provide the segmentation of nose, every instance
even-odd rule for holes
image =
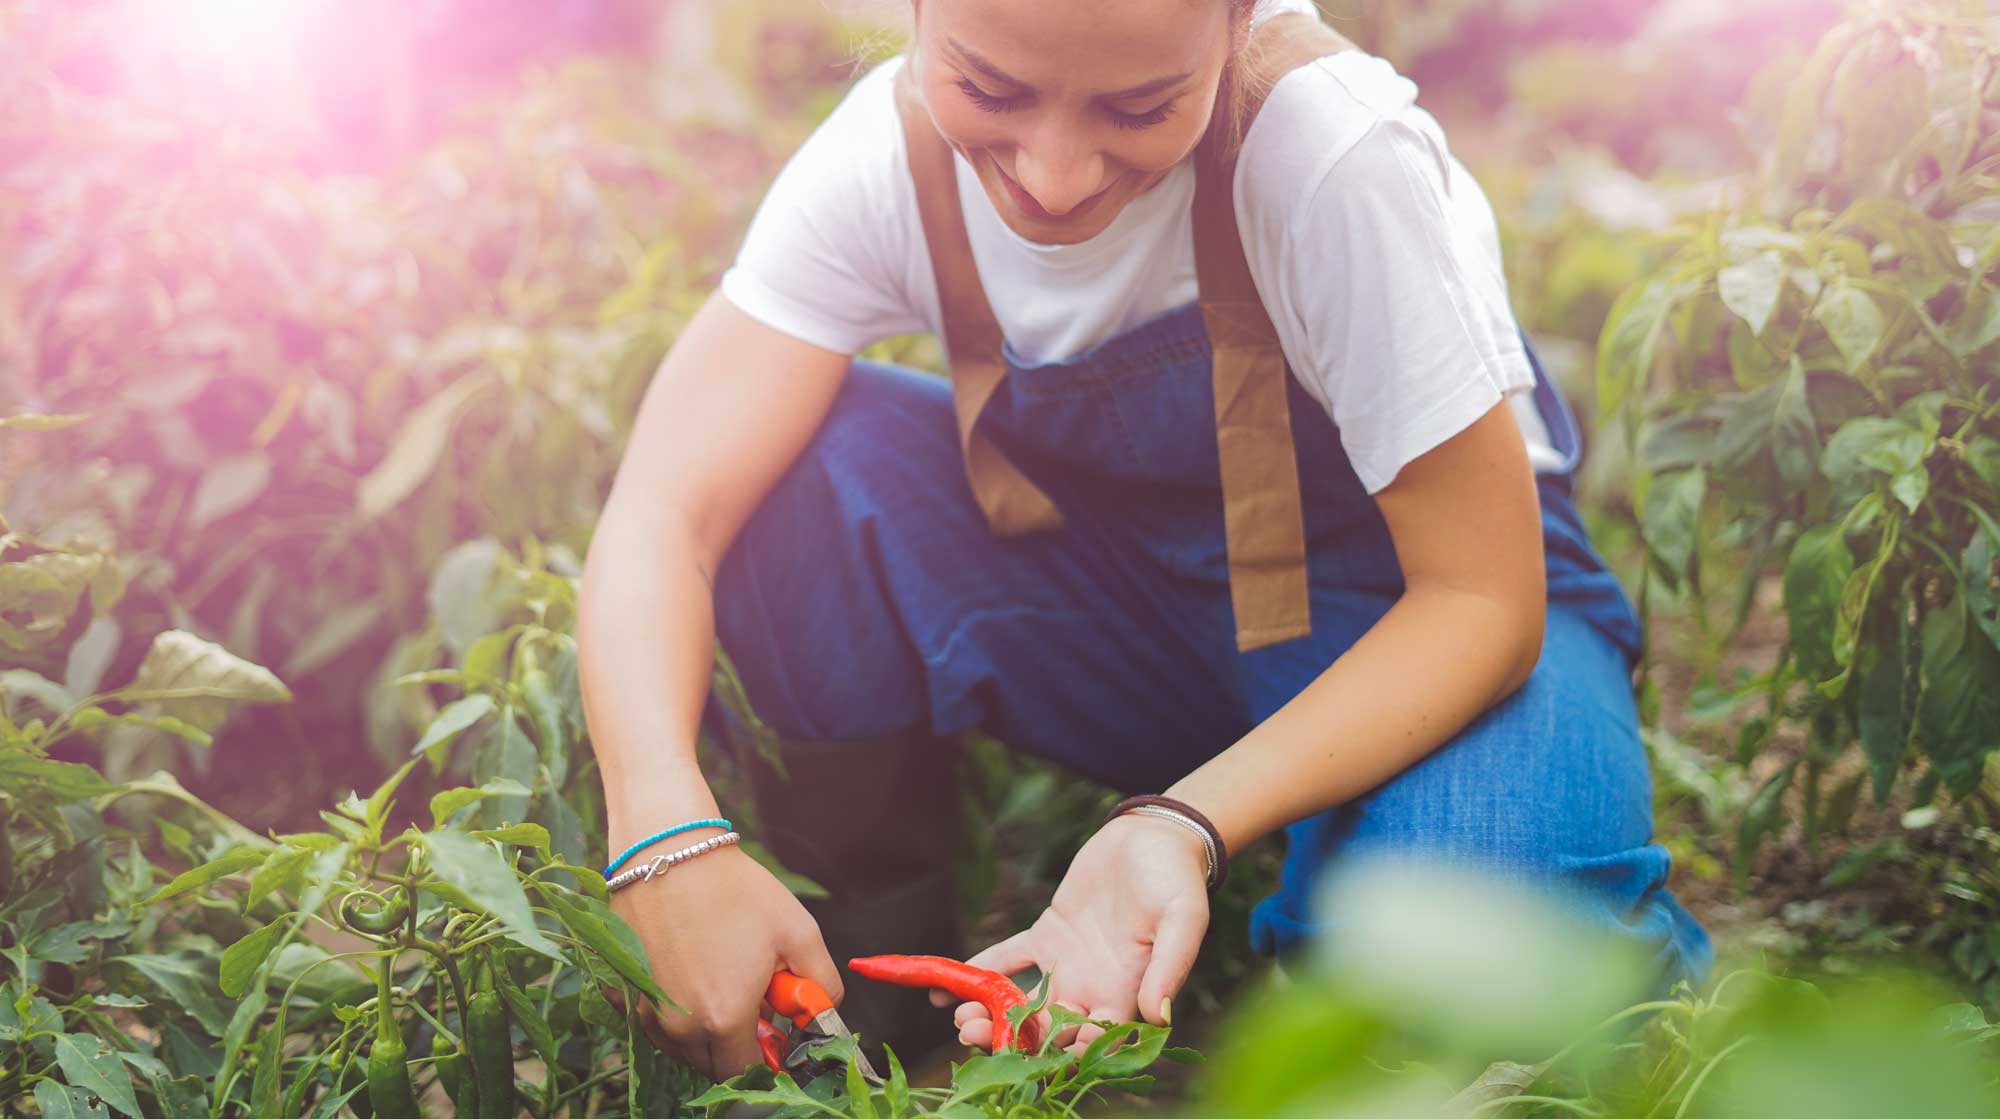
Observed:
[[[1026,137],[1017,149],[1014,170],[1017,182],[1049,213],[1060,217],[1102,190],[1105,165],[1102,153],[1095,149],[1081,131],[1052,119]]]

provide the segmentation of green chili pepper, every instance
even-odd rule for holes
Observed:
[[[421,1119],[407,1061],[407,1045],[393,1016],[393,999],[390,986],[390,960],[383,959],[378,974],[376,1036],[370,1050],[367,1067],[367,1095],[378,1119]]]
[[[433,1065],[439,1081],[454,1104],[455,1113],[467,1116],[477,1116],[477,1107],[471,1092],[473,1087],[466,1055],[463,1050],[440,1030],[432,1035],[431,1052],[434,1059]]]
[[[339,907],[340,919],[349,929],[358,933],[379,936],[393,932],[402,925],[408,915],[410,905],[408,891],[396,886],[394,893],[387,898],[364,890],[351,893],[342,898]]]
[[[482,962],[475,972],[473,993],[469,999],[466,1030],[478,1100],[478,1119],[515,1119],[519,1110],[515,1089],[509,1019],[503,1002],[495,987],[490,964]]]

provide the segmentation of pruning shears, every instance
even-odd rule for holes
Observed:
[[[821,1064],[809,1055],[811,1046],[832,1038],[855,1038],[841,1019],[827,991],[816,982],[787,970],[779,970],[772,978],[764,995],[765,1002],[778,1017],[781,1024],[760,1017],[757,1026],[758,1045],[767,1065],[775,1071],[821,1071],[814,1067]],[[868,1083],[879,1085],[885,1083],[856,1044],[854,1051],[856,1066]]]

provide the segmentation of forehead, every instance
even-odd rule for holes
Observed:
[[[948,50],[943,39],[954,40],[1011,76],[1032,84],[1098,89],[1126,88],[1169,74],[1207,69],[1227,44],[1227,3],[1223,0],[924,0],[925,19],[939,36],[932,46]]]

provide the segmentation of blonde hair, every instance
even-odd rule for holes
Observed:
[[[1211,160],[1225,165],[1236,158],[1247,130],[1251,105],[1269,92],[1270,80],[1254,62],[1255,41],[1250,33],[1250,18],[1258,0],[1227,0],[1229,7],[1230,52],[1222,73],[1203,149]]]

